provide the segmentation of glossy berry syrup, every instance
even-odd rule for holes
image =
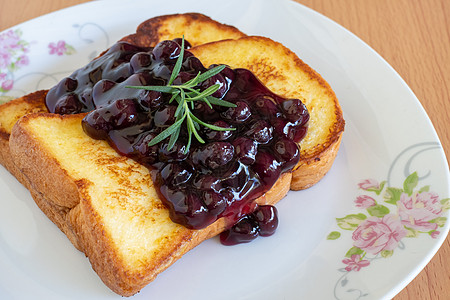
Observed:
[[[136,160],[153,170],[153,178],[173,221],[192,229],[201,229],[211,224],[219,218],[226,217],[229,224],[236,224],[221,235],[222,243],[228,245],[250,241],[259,235],[268,236],[274,232],[278,223],[276,209],[272,206],[257,206],[253,201],[271,188],[283,172],[289,172],[299,161],[298,143],[306,134],[309,115],[305,106],[299,99],[284,99],[272,93],[248,70],[226,68],[218,74],[199,84],[198,89],[203,90],[216,83],[221,86],[212,96],[236,104],[231,108],[214,105],[212,109],[202,101],[196,101],[192,111],[196,117],[207,123],[236,130],[217,131],[201,126],[197,130],[206,143],[192,139],[190,150],[186,151],[187,139],[187,127],[183,125],[178,139],[173,148],[169,149],[168,139],[149,147],[149,142],[162,131],[175,122],[176,102],[169,104],[171,95],[159,92],[128,88],[125,86],[167,85],[181,48],[177,40],[161,42],[153,48],[144,48],[121,42],[117,43],[101,56],[63,80],[48,92],[46,104],[50,112],[62,114],[88,113],[82,121],[83,130],[93,138],[106,140],[120,153]],[[186,49],[181,70],[172,84],[182,84],[208,69]]]

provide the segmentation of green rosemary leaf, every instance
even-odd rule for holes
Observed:
[[[182,85],[186,88],[191,88],[196,86],[200,81],[198,79],[201,73],[200,70],[196,76],[185,83]]]
[[[192,132],[189,126],[187,126],[188,135],[188,139],[186,147],[184,153],[186,154],[189,150],[191,145],[192,139]]]
[[[189,126],[191,127],[191,130],[194,135],[200,143],[205,143],[205,142],[198,133],[194,124],[191,117],[193,113],[189,112],[186,117],[188,125]]]
[[[236,128],[231,128],[221,127],[214,125],[206,123],[199,119],[194,115],[191,112],[190,114],[191,118],[197,123],[211,129],[218,131],[226,131],[230,130],[231,131],[236,130]]]
[[[179,126],[176,130],[171,136],[168,144],[168,148],[166,149],[170,150],[172,149],[179,136],[181,130],[181,126]]]
[[[180,100],[178,104],[177,108],[174,114],[175,117],[177,118],[183,114],[185,113],[185,109],[184,102]]]
[[[226,66],[224,65],[220,65],[215,67],[214,68],[207,71],[203,73],[198,76],[198,81],[201,82],[202,82],[211,77],[221,72]]]
[[[174,133],[184,120],[186,116],[185,114],[184,116],[177,121],[159,134],[149,142],[148,146],[152,146],[162,141],[169,136]]]
[[[141,89],[152,91],[158,91],[164,93],[172,93],[177,92],[177,89],[173,87],[169,86],[126,86],[126,88]]]
[[[178,95],[179,97],[180,92],[178,91],[174,93],[173,93],[170,100],[169,99],[169,104],[173,102],[174,98],[175,100]]]
[[[220,84],[215,84],[211,86],[210,86],[199,94],[193,97],[189,98],[190,102],[191,101],[199,100],[211,95],[215,92],[220,88]]]
[[[184,49],[184,36],[183,34],[181,48],[180,53],[178,57],[173,70],[171,74],[171,76],[168,82],[169,87],[170,86],[178,75],[181,69],[182,63],[183,63]]]
[[[212,104],[220,106],[229,107],[236,107],[236,104],[211,96],[208,96],[204,99],[206,99]]]
[[[209,108],[213,109],[212,105],[208,99],[208,97],[206,97],[203,99],[201,100],[206,103],[209,107]]]

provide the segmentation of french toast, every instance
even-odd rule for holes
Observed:
[[[53,220],[63,231],[77,248],[86,254],[95,270],[108,287],[120,295],[131,296],[148,284],[158,274],[191,249],[203,241],[222,232],[228,225],[223,218],[203,230],[192,230],[171,221],[167,208],[162,203],[152,181],[149,170],[140,164],[119,154],[104,141],[94,140],[85,134],[80,125],[82,115],[60,115],[44,113],[25,115],[14,128],[11,137],[11,150],[14,160],[29,182],[29,187],[38,205],[48,216],[57,215]],[[291,173],[286,173],[268,193],[256,201],[261,204],[275,204],[288,192]]]
[[[80,125],[84,114],[62,116],[47,113],[43,100],[46,90],[35,94],[38,104],[30,104],[33,97],[27,96],[0,107],[0,122],[3,132],[1,137],[5,142],[0,146],[8,148],[7,155],[2,156],[3,164],[29,189],[38,205],[67,236],[76,247],[87,255],[93,267],[107,286],[120,295],[129,296],[134,294],[150,282],[158,274],[191,249],[206,239],[218,234],[230,225],[224,218],[201,230],[188,229],[171,221],[167,209],[161,202],[148,169],[135,161],[120,155],[104,141],[94,140],[85,134]],[[255,37],[241,37],[239,33],[234,37],[239,40],[220,41],[194,47],[189,50],[206,65],[223,63],[235,68],[248,68],[272,91],[287,98],[300,98],[306,105],[310,113],[308,134],[301,143],[301,159],[293,173],[285,173],[268,192],[256,201],[260,204],[273,204],[280,200],[290,189],[304,189],[317,182],[329,170],[338,149],[344,124],[339,104],[332,90],[322,78],[285,47],[267,38]],[[124,40],[134,42],[153,43],[157,40],[132,37]],[[195,40],[186,33],[186,39],[194,45],[204,44],[202,38]],[[21,102],[25,110],[13,108]],[[295,173],[300,173],[296,182]],[[163,38],[174,38],[168,34]],[[23,115],[19,122],[12,126]]]

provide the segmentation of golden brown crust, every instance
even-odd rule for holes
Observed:
[[[160,40],[170,40],[176,38],[181,38],[182,36],[194,46],[214,41],[228,39],[237,39],[246,35],[233,26],[220,23],[202,14],[196,13],[186,13],[184,14],[175,14],[156,17],[148,20],[140,24],[137,29],[136,33],[123,38],[120,40],[141,46],[148,47],[155,46]]]
[[[315,157],[308,160],[303,160],[303,162],[297,166],[296,170],[293,173],[293,177],[291,183],[290,190],[301,190],[306,189],[314,185],[321,180],[330,169],[333,163],[338,152],[342,137],[342,134],[339,134],[338,139],[333,143],[326,148],[321,152],[317,153]]]
[[[35,136],[30,136],[30,132],[25,130],[20,126],[14,126],[9,140],[13,139],[17,142],[10,144],[10,149],[11,155],[15,164],[28,178],[32,178],[30,183],[33,188],[38,191],[46,191],[46,199],[55,205],[67,208],[72,208],[79,203],[79,198],[77,190],[77,186],[75,182],[64,180],[69,176],[65,170],[60,165],[57,159],[48,151],[43,150],[44,146],[41,144],[41,140],[35,138]],[[20,122],[26,123],[34,114],[29,114],[21,118]],[[44,168],[36,168],[27,164],[32,160],[36,165],[47,166]],[[20,146],[23,152],[17,153],[17,146]],[[59,115],[52,115],[52,117],[59,118],[63,117]],[[50,115],[47,113],[39,113],[36,115]],[[61,182],[66,182],[66,184],[61,184]]]

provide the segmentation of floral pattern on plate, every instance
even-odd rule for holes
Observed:
[[[5,93],[13,88],[14,84],[14,79],[13,74],[20,68],[29,64],[29,58],[27,54],[30,49],[30,44],[21,38],[23,32],[19,29],[13,30],[12,29],[0,34],[0,95]]]
[[[76,51],[74,47],[68,44],[63,40],[59,40],[58,42],[51,42],[48,44],[49,52],[50,55],[54,55],[61,56],[65,54],[66,55],[70,55],[75,53]]]
[[[442,215],[450,208],[450,198],[440,199],[436,193],[431,191],[429,186],[424,186],[418,189],[419,177],[415,171],[405,179],[402,188],[392,187],[386,187],[386,180],[380,183],[372,178],[361,181],[357,186],[365,192],[354,200],[356,207],[365,211],[363,213],[349,214],[341,218],[336,218],[337,224],[341,229],[352,231],[353,246],[347,252],[342,262],[346,264],[345,271],[359,271],[362,267],[370,266],[370,260],[365,260],[367,255],[379,256],[386,258],[391,257],[402,239],[416,237],[423,233],[429,234],[432,238],[436,238],[440,233],[439,228],[444,226],[447,218]],[[338,239],[342,234],[337,231],[333,231],[328,235],[328,239],[333,240]]]

